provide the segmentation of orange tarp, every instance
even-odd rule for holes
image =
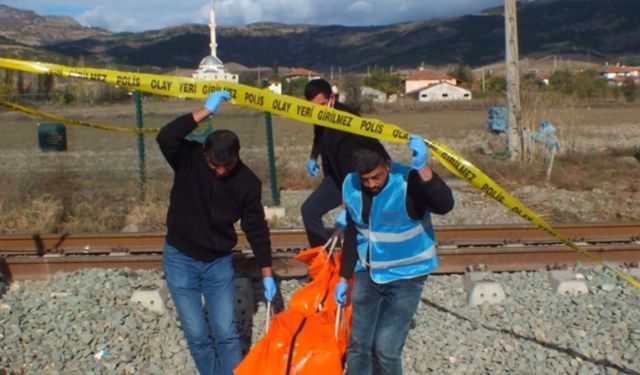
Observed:
[[[318,375],[340,375],[343,371],[343,359],[346,351],[351,310],[350,304],[344,308],[339,329],[336,332],[336,319],[337,307],[332,293],[338,280],[341,252],[332,252],[331,256],[322,246],[303,251],[295,258],[309,264],[309,275],[312,280],[294,293],[286,310],[276,315],[270,324],[268,331],[255,345],[234,371],[234,375]]]

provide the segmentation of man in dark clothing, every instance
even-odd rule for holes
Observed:
[[[422,138],[412,134],[408,144],[413,153],[412,166],[394,163],[382,147],[372,147],[355,150],[353,155],[355,172],[348,175],[343,184],[343,198],[347,213],[347,226],[345,233],[340,278],[333,293],[337,304],[344,305],[347,299],[348,281],[355,272],[351,297],[353,312],[347,356],[347,368],[350,375],[402,375],[401,353],[414,315],[417,309],[427,275],[437,269],[438,265],[433,227],[429,213],[445,214],[453,208],[454,203],[451,190],[437,174],[427,165],[428,148]]]
[[[167,232],[163,255],[163,267],[167,283],[192,357],[200,374],[230,375],[237,364],[241,361],[242,351],[234,313],[235,299],[232,260],[232,250],[238,241],[233,224],[241,219],[241,228],[246,235],[262,273],[266,300],[272,300],[276,292],[276,286],[272,275],[270,238],[261,200],[261,181],[239,158],[240,145],[237,136],[229,130],[217,130],[210,134],[203,145],[194,141],[189,141],[184,138],[196,128],[198,123],[215,112],[221,101],[229,99],[230,94],[224,90],[209,95],[203,107],[177,118],[162,128],[157,137],[160,150],[175,173],[167,217]],[[206,320],[202,302],[203,297],[208,317]]]
[[[318,156],[322,156],[322,168],[324,177],[319,186],[310,194],[301,207],[301,214],[310,246],[313,247],[325,244],[329,238],[329,234],[323,223],[322,218],[329,211],[342,204],[341,190],[342,182],[348,173],[353,172],[352,161],[352,153],[354,149],[369,144],[380,144],[378,140],[317,125],[314,125],[314,137],[311,151],[307,164],[307,169],[309,176],[315,177],[320,175],[317,160]],[[325,79],[313,79],[305,86],[305,97],[308,101],[358,115],[353,109],[337,101],[330,84]],[[336,221],[336,226],[345,227],[345,212],[341,210]]]

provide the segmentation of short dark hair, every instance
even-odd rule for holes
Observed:
[[[238,158],[240,147],[239,139],[235,133],[229,130],[222,129],[220,130],[216,130],[207,137],[203,146],[205,154],[206,154],[214,160],[221,163],[226,163],[234,159]]]
[[[317,96],[318,94],[322,93],[326,98],[330,98],[332,93],[332,88],[330,83],[324,79],[318,78],[319,79],[314,79],[308,82],[305,87],[304,94],[306,99],[310,100]]]
[[[360,146],[353,151],[352,158],[353,165],[356,172],[361,175],[370,172],[379,166],[387,164],[391,159],[389,155],[381,143],[377,142],[369,142]]]

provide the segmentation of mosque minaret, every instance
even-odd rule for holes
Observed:
[[[213,1],[211,0],[209,15],[210,37],[210,45],[211,53],[201,60],[198,68],[193,75],[193,78],[220,81],[225,81],[238,82],[238,75],[227,72],[221,60],[217,56],[217,51],[215,13]]]
[[[211,56],[217,57],[217,48],[216,35],[215,26],[216,28],[215,19],[215,12],[213,2],[213,0],[211,2],[211,4],[209,14],[210,38],[210,42]]]

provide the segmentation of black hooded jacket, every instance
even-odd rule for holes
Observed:
[[[241,228],[246,235],[260,267],[271,267],[271,246],[268,226],[265,219],[261,198],[261,182],[255,174],[239,160],[236,166],[227,177],[218,177],[209,167],[205,159],[202,144],[184,138],[198,126],[191,113],[177,118],[162,128],[156,138],[162,153],[175,173],[167,217],[167,242],[189,256],[202,261],[210,261],[218,257],[230,254],[237,241],[234,223],[241,219]]]
[[[340,190],[343,181],[347,174],[354,171],[352,163],[352,155],[353,151],[365,144],[372,142],[380,142],[375,139],[329,128],[318,125],[314,125],[314,132],[313,147],[318,149],[322,158],[322,166],[324,175],[332,177]],[[336,102],[334,108],[343,111],[360,116],[357,112],[340,102]]]

